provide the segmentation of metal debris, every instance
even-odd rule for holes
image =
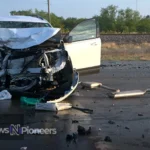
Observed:
[[[79,135],[87,135],[91,134],[91,128],[90,126],[88,130],[87,130],[83,127],[79,125],[78,128],[78,130],[77,131]]]
[[[27,150],[27,147],[21,147],[20,150]]]
[[[143,116],[143,114],[139,113],[138,116]]]
[[[125,129],[130,130],[130,128],[129,127],[125,127]]]
[[[75,123],[79,123],[79,121],[77,120],[72,120],[72,124]]]
[[[106,142],[112,142],[112,139],[108,136],[106,136],[104,140]]]
[[[111,120],[109,120],[108,123],[111,124],[115,124],[115,122]]]

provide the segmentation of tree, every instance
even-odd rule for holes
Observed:
[[[150,33],[150,18],[146,18],[148,17],[141,19],[138,25],[137,26],[137,31],[141,33],[144,33],[142,32],[146,33]]]
[[[125,26],[129,27],[128,28],[128,32],[130,33],[131,32],[136,32],[136,27],[139,22],[141,18],[140,13],[137,11],[135,11],[129,8],[128,7],[125,11],[125,17],[124,15],[125,19],[124,22],[125,20]]]
[[[116,31],[119,32],[123,33],[127,28],[126,29],[125,20],[125,11],[122,9],[118,11],[118,14],[116,22],[117,22],[116,25]]]
[[[117,10],[117,6],[109,5],[111,6],[109,6],[106,8],[102,8],[100,14],[100,19],[99,17],[100,23],[100,25],[103,31],[107,32],[110,31],[115,31],[116,29],[116,22]]]

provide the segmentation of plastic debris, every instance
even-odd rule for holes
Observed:
[[[108,123],[111,124],[115,124],[115,122],[111,120],[109,120]]]
[[[71,134],[67,134],[66,138],[66,142],[69,143],[71,143],[73,141],[76,145],[77,141],[77,134],[75,133]]]
[[[21,147],[20,150],[27,150],[27,147]]]
[[[35,105],[35,109],[38,110],[55,111],[53,112],[55,112],[68,109],[72,108],[72,105],[69,103],[38,103]]]
[[[125,129],[130,130],[130,128],[129,127],[125,127]]]
[[[67,142],[73,140],[73,135],[67,134],[66,139]]]
[[[83,127],[79,125],[78,128],[78,130],[77,131],[79,135],[87,135],[91,134],[91,128],[90,126],[88,130],[87,130]]]
[[[80,122],[76,120],[72,120],[72,124],[74,123],[78,123]]]
[[[106,136],[104,140],[106,142],[112,142],[112,139],[108,136]]]
[[[138,116],[143,116],[143,114],[139,113]]]
[[[78,130],[77,130],[79,135],[85,135],[86,133],[86,131],[84,127],[80,126],[78,126]]]
[[[43,99],[35,98],[21,97],[20,100],[22,104],[29,105],[36,105],[36,104],[41,102]]]
[[[0,92],[0,100],[10,100],[12,97],[12,95],[6,90],[4,90]]]

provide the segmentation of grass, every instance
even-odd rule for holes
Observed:
[[[103,44],[102,45],[102,60],[150,60],[150,43],[133,44],[123,44],[119,45],[115,43],[105,43]]]

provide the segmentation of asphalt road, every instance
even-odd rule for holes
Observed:
[[[25,124],[31,128],[57,128],[57,135],[25,135],[23,140],[0,140],[0,149],[5,150],[20,150],[21,147],[27,147],[27,150],[64,150],[68,149],[73,150],[92,150],[96,149],[101,150],[124,150],[128,149],[135,150],[146,150],[150,149],[150,95],[145,95],[141,97],[116,100],[108,98],[107,93],[109,92],[103,89],[91,90],[80,89],[80,85],[75,93],[69,98],[65,101],[72,103],[74,106],[87,108],[94,110],[93,114],[89,114],[78,110],[72,109],[58,112],[58,114],[53,113],[49,112],[38,112],[31,108],[21,106],[18,100],[10,101],[0,101],[0,113],[25,113]],[[144,90],[150,87],[150,62],[142,61],[143,62],[133,61],[135,62],[130,61],[126,62],[103,62],[102,65],[100,74],[85,76],[80,78],[81,81],[96,81],[101,82],[105,85],[120,89],[121,90],[134,90],[139,89]],[[72,142],[70,143],[66,142],[66,135],[71,134],[77,132],[77,126],[80,125],[88,129],[90,126],[92,129],[91,135],[85,136],[78,136],[76,143]],[[107,135],[111,138],[112,142],[105,142],[104,139]],[[78,120],[80,123],[73,123],[72,125],[72,120]],[[110,121],[114,122],[114,124],[107,123]]]

